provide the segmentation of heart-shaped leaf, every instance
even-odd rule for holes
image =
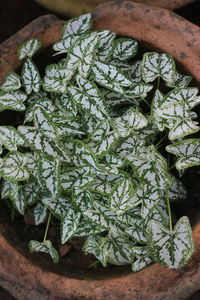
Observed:
[[[120,38],[115,41],[113,49],[113,58],[115,58],[121,61],[124,61],[129,59],[133,57],[137,54],[138,48],[138,43],[134,40],[130,38]]]
[[[82,213],[78,212],[77,213],[72,209],[68,209],[65,216],[61,221],[61,227],[60,231],[61,239],[61,244],[63,244],[65,243],[73,236],[77,229],[79,225],[81,214]]]
[[[22,71],[22,75],[21,73],[22,80],[25,90],[28,95],[32,93],[33,90],[36,93],[40,90],[41,80],[39,72],[36,66],[31,59],[27,59],[23,66]]]
[[[171,153],[179,157],[176,163],[176,167],[179,171],[180,170],[190,167],[200,165],[200,139],[185,139],[187,140],[180,141],[166,147],[166,150]]]
[[[29,243],[29,249],[31,253],[36,253],[41,252],[49,254],[52,258],[54,263],[58,263],[59,261],[59,255],[57,251],[53,246],[51,241],[49,240],[43,241],[45,242],[40,242],[33,240],[32,239]]]
[[[192,232],[188,218],[184,216],[178,221],[174,228],[171,232],[160,223],[152,220],[148,223],[148,227],[147,229],[148,235],[149,249],[151,256],[154,261],[171,268],[179,268],[188,262],[194,249],[194,246],[192,238]]]
[[[1,167],[1,174],[2,176],[5,180],[14,182],[27,180],[29,177],[29,173],[26,166],[27,162],[28,159],[27,159],[26,155],[23,154],[18,152],[9,152],[3,159],[3,163]]]
[[[4,82],[0,87],[1,90],[7,92],[18,90],[21,86],[21,83],[20,78],[17,74],[13,72],[9,72],[5,77]]]
[[[41,48],[42,44],[41,40],[37,39],[30,39],[21,44],[19,48],[18,49],[18,56],[19,60],[21,60],[27,57],[31,58],[37,51]]]
[[[8,92],[0,92],[0,111],[9,110],[20,111],[24,111],[26,108],[24,104],[23,103],[27,98],[26,94],[21,91],[12,91]]]

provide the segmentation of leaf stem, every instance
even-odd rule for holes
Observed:
[[[166,135],[164,135],[158,142],[155,146],[155,148],[159,148],[158,147],[163,141],[166,137]]]
[[[43,241],[44,243],[46,240],[46,239],[49,227],[51,217],[51,213],[50,211],[48,218],[46,227]]]
[[[167,190],[166,195],[167,205],[169,220],[169,229],[171,233],[173,229],[172,224],[172,219],[171,210],[169,197],[168,192]]]
[[[158,76],[157,85],[157,89],[159,89],[160,83],[160,76]]]

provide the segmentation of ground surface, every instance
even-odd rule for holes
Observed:
[[[12,1],[4,0],[0,0],[0,42],[4,41],[5,39],[9,37],[16,32],[21,28],[36,18],[42,15],[46,14],[53,13],[53,12],[46,9],[37,4],[32,0],[18,0]],[[200,1],[198,0],[192,4],[178,10],[176,12],[190,21],[200,26]],[[4,290],[0,288],[0,300],[11,300],[16,299],[13,297]],[[189,299],[187,300],[200,300],[200,292],[198,292]],[[59,16],[58,17],[66,18],[68,17]]]

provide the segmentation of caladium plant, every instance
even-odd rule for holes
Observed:
[[[12,110],[24,118],[19,126],[0,125],[0,174],[2,178],[1,191],[1,198],[6,200],[10,208],[22,215],[28,212],[32,214],[35,226],[43,224],[46,228],[43,241],[32,240],[29,244],[30,252],[44,252],[50,255],[55,263],[60,261],[56,245],[64,244],[75,237],[85,238],[83,251],[94,255],[103,266],[110,264],[120,265],[131,264],[133,271],[138,271],[153,262],[172,268],[178,268],[187,263],[194,250],[191,227],[188,219],[185,215],[178,220],[172,217],[170,203],[183,200],[187,197],[187,192],[175,169],[181,170],[200,165],[200,139],[187,136],[199,131],[196,114],[192,109],[200,103],[197,88],[188,87],[192,77],[178,73],[172,56],[166,53],[146,52],[141,60],[135,59],[138,51],[138,42],[130,38],[120,37],[108,30],[92,31],[92,19],[89,13],[70,20],[64,24],[61,39],[53,45],[57,60],[45,67],[44,77],[41,75],[34,61],[34,55],[42,46],[40,39],[31,39],[22,44],[18,50],[18,58],[24,61],[20,74],[9,72],[0,88],[0,111]],[[50,225],[60,229],[56,241],[47,239]],[[178,157],[175,165],[171,164],[174,155]]]

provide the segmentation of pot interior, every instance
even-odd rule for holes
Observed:
[[[2,232],[6,239],[20,252],[35,264],[39,265],[43,268],[55,273],[63,275],[67,277],[85,279],[99,279],[111,277],[119,277],[129,273],[131,273],[131,266],[114,266],[110,265],[105,268],[96,263],[96,259],[91,255],[84,255],[81,250],[84,240],[82,239],[73,239],[70,243],[71,248],[68,254],[62,258],[58,264],[53,264],[50,257],[45,254],[30,254],[28,248],[28,243],[31,239],[42,240],[44,232],[44,226],[37,226],[25,225],[23,216],[15,217],[14,224],[11,220],[11,213],[5,203],[1,202],[0,221]],[[190,168],[186,173],[183,178],[185,184],[188,192],[188,197],[186,201],[172,205],[172,210],[174,209],[176,213],[177,219],[183,215],[188,215],[193,226],[199,221],[199,217],[198,213],[200,202],[200,168]],[[6,111],[0,114],[0,125],[12,125],[16,127],[23,122],[23,113],[10,112]],[[37,66],[40,66],[42,76],[44,72],[43,66],[48,62],[53,63],[59,61],[56,56],[52,58],[52,50],[48,49],[45,53],[41,53],[35,57],[34,62],[35,60]],[[52,235],[52,239],[55,239],[55,233],[50,227],[50,235]],[[148,50],[146,47],[141,49],[141,53]],[[200,117],[200,110],[198,107],[196,111]],[[197,133],[195,137],[200,137]],[[63,57],[59,56],[59,60]],[[178,69],[182,69],[179,65]]]

